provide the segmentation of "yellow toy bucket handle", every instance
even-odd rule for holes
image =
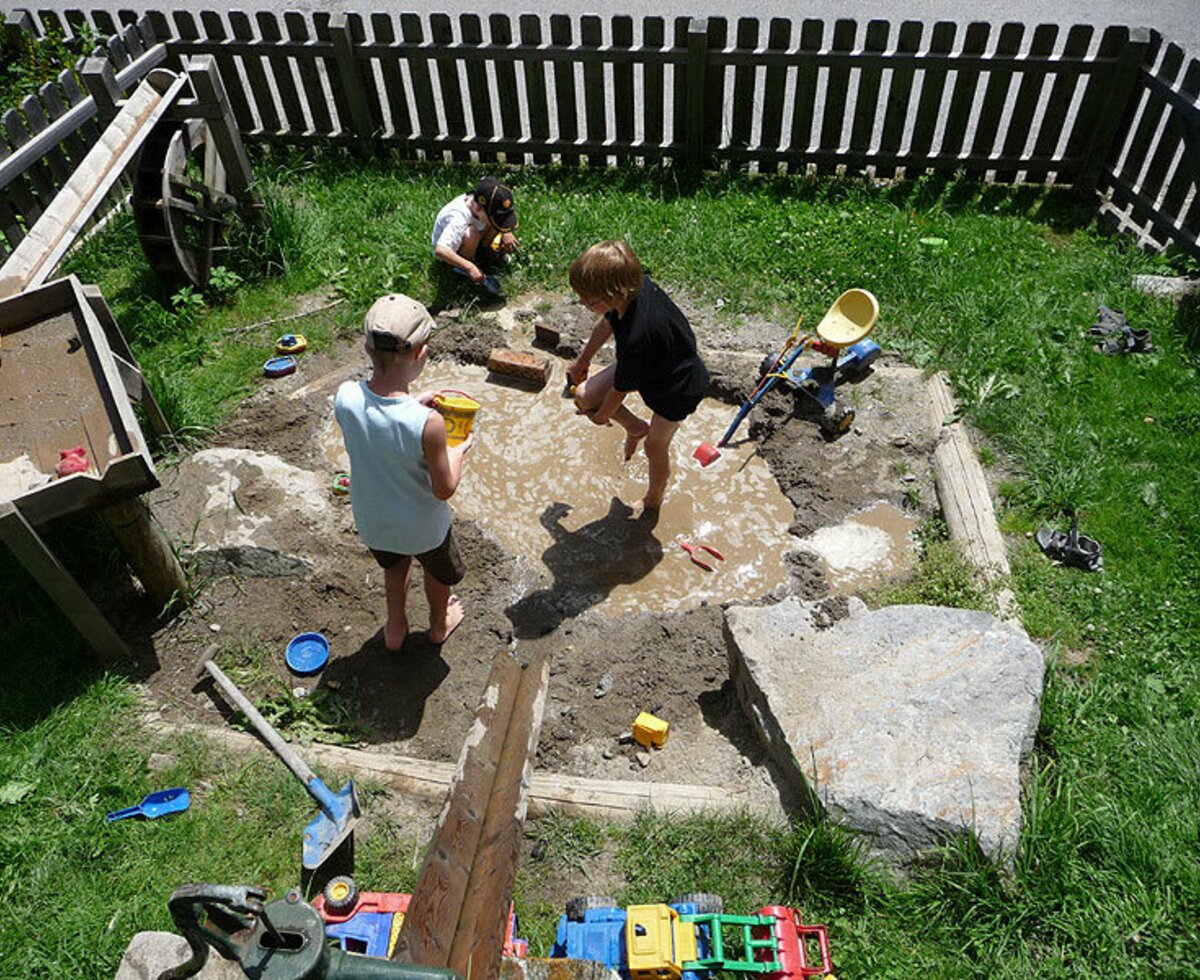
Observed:
[[[872,332],[879,316],[879,305],[875,296],[865,289],[852,288],[842,293],[832,305],[816,327],[816,333],[823,342],[839,348],[849,346],[864,339]]]

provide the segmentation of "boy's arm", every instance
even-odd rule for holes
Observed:
[[[476,283],[482,282],[484,275],[477,265],[447,246],[439,244],[435,248],[435,256],[442,261],[452,266],[460,268],[467,272],[472,281]]]
[[[431,480],[433,495],[440,500],[447,500],[453,495],[460,481],[464,456],[473,443],[473,436],[469,436],[462,444],[453,447],[447,446],[445,422],[440,414],[434,411],[428,415],[422,434],[422,444]]]
[[[585,379],[592,359],[596,353],[612,335],[612,326],[606,317],[600,317],[594,327],[592,333],[577,357],[567,369],[567,375],[572,383],[578,383]]]

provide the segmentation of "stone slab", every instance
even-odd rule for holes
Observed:
[[[821,806],[867,836],[875,854],[900,861],[917,858],[968,828],[991,858],[1004,862],[1015,853],[1021,829],[1020,768],[1030,751],[1039,718],[1044,670],[1043,654],[1020,627],[981,612],[925,606],[891,606],[870,613],[860,601],[851,599],[849,616],[830,624],[825,604],[791,598],[769,607],[730,607],[726,615],[731,673],[741,699],[765,745],[801,795],[815,791]]]

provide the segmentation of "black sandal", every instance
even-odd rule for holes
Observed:
[[[1149,329],[1133,329],[1126,325],[1113,328],[1103,328],[1099,325],[1095,325],[1087,331],[1090,335],[1105,338],[1093,346],[1094,351],[1108,355],[1119,355],[1131,353],[1144,353],[1154,351]]]
[[[1103,567],[1102,546],[1095,540],[1085,535],[1079,534],[1076,520],[1072,517],[1071,530],[1067,533],[1046,527],[1040,528],[1035,535],[1035,540],[1040,548],[1049,558],[1062,564],[1094,572],[1101,571]]]

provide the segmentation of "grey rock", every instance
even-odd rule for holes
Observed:
[[[648,768],[651,762],[651,757],[649,752],[643,751],[638,751],[635,756],[638,763],[641,768]]]
[[[115,975],[115,980],[155,980],[165,971],[181,965],[190,960],[191,954],[187,941],[183,937],[167,932],[139,932],[134,936],[122,957]],[[225,960],[219,953],[211,952],[203,968],[192,976],[200,980],[244,980],[245,975],[237,962]]]
[[[1134,275],[1133,280],[1134,288],[1143,293],[1160,298],[1166,298],[1171,299],[1177,303],[1183,298],[1191,296],[1200,296],[1200,280],[1183,277],[1173,277],[1149,275]]]
[[[613,684],[613,678],[611,673],[605,673],[600,679],[593,692],[594,698],[599,699],[604,697],[611,691]]]
[[[164,753],[152,753],[147,760],[147,767],[150,772],[159,772],[172,767],[177,764],[177,757],[173,755]]]
[[[919,857],[965,829],[974,834],[984,852],[996,860],[1012,859],[1021,828],[1020,767],[1030,752],[1039,717],[1044,668],[1041,651],[1020,628],[980,612],[924,606],[894,606],[871,612],[858,600],[850,600],[847,616],[828,626],[828,609],[789,597],[772,607],[731,607],[726,614],[731,676],[757,733],[803,803],[814,793],[823,807],[868,837],[875,854],[900,861]]]

